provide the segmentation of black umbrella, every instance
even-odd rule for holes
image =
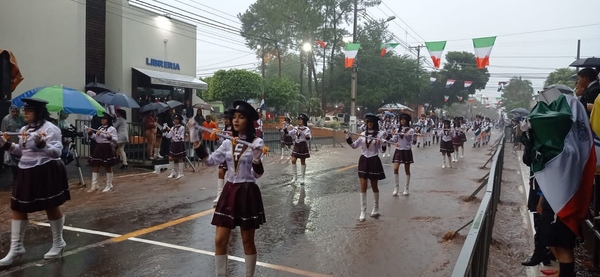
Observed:
[[[143,113],[151,111],[156,111],[157,113],[161,113],[166,111],[170,109],[169,105],[165,104],[167,103],[159,102],[154,102],[143,106],[139,111],[141,113]]]
[[[112,90],[105,85],[106,84],[95,82],[91,82],[85,85],[85,87],[86,90],[91,90],[97,93],[99,93],[111,91]]]
[[[106,92],[99,94],[93,98],[100,103],[122,107],[135,108],[140,108],[139,104],[135,100],[129,96],[122,93],[116,92]]]
[[[530,111],[526,109],[522,108],[517,108],[510,111],[510,113],[525,115],[529,115]]]
[[[600,58],[592,57],[588,57],[590,58],[584,58],[578,59],[569,65],[569,66],[574,67],[600,67]]]
[[[544,92],[545,91],[552,89],[556,89],[561,93],[566,94],[573,95],[574,93],[573,89],[565,85],[559,84],[554,84],[544,88]]]

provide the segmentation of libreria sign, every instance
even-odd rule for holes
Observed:
[[[165,68],[167,69],[180,70],[180,65],[177,63],[166,61],[148,58],[146,58],[146,64],[150,66]]]

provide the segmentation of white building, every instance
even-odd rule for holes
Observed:
[[[122,92],[131,96],[142,105],[157,100],[163,101],[172,99],[184,102],[188,99],[193,104],[201,100],[195,96],[194,89],[206,89],[206,84],[195,78],[196,64],[196,27],[180,21],[130,5],[128,0],[56,0],[50,1],[28,0],[4,2],[0,13],[0,48],[12,51],[15,55],[22,73],[25,79],[11,95],[15,97],[28,90],[41,86],[62,85],[86,91],[86,84],[95,82],[104,84],[112,90]],[[139,120],[136,108],[129,113],[128,119]]]

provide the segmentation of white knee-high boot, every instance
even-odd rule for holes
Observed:
[[[296,182],[297,180],[297,164],[292,164],[292,182]]]
[[[222,192],[224,185],[224,179],[218,179],[217,184],[217,193],[216,197],[213,201],[213,202],[215,205],[218,201]]]
[[[366,193],[361,192],[360,195],[361,210],[359,218],[359,221],[363,221],[365,220],[366,212],[366,197],[367,193],[365,192]]]
[[[395,188],[393,192],[393,196],[397,196],[399,192],[399,174],[394,174],[394,176]]]
[[[178,173],[176,179],[180,179],[180,178],[184,177],[183,171],[184,165],[184,163],[183,162],[179,162],[178,165]]]
[[[8,253],[4,258],[0,260],[0,266],[7,266],[12,265],[13,262],[21,258],[24,253],[26,252],[23,243],[24,234],[28,224],[28,220],[11,220],[11,240],[10,249]]]
[[[442,168],[446,168],[446,155],[444,155],[446,154],[442,155],[443,159],[442,166]]]
[[[373,193],[374,199],[374,204],[373,209],[370,215],[372,217],[376,217],[380,215],[379,212],[379,192],[375,192]]]
[[[113,173],[106,173],[106,186],[102,192],[108,192],[112,190],[113,188],[113,183],[112,185],[113,179]]]
[[[169,168],[171,173],[170,174],[168,177],[169,178],[174,178],[176,176],[175,169],[174,161],[169,161]]]
[[[257,254],[252,254],[254,255],[245,255],[245,262],[246,272],[245,276],[248,277],[252,277],[254,276],[257,259]]]
[[[98,173],[92,173],[92,183],[90,189],[86,191],[89,192],[94,192],[95,190],[99,190],[98,181]]]
[[[227,277],[227,262],[228,258],[227,255],[215,255],[215,276],[218,277]]]
[[[53,245],[51,249],[44,255],[44,259],[53,259],[57,258],[62,255],[63,250],[66,246],[66,243],[63,238],[63,228],[65,220],[64,216],[57,220],[50,220],[49,223],[51,228],[53,239]]]
[[[305,183],[305,177],[306,169],[306,165],[302,165],[302,163],[300,167],[301,169],[301,176],[300,183],[303,184]]]

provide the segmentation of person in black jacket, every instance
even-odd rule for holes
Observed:
[[[583,69],[578,72],[578,79],[577,84],[584,89],[583,93],[580,98],[581,103],[585,106],[588,117],[590,116],[593,106],[593,104],[596,98],[600,93],[600,85],[598,81],[598,73],[592,68],[588,67]]]

